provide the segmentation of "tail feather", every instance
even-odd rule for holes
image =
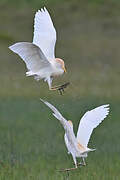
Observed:
[[[88,149],[81,153],[82,154],[83,154],[93,151],[97,150],[95,149],[86,148]]]

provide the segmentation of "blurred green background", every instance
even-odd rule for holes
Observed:
[[[72,179],[77,180],[81,179],[86,180],[120,180],[120,175],[119,171],[120,167],[120,145],[119,141],[120,137],[119,123],[120,101],[120,0],[84,0],[30,0],[0,0],[0,92],[0,179],[3,180],[57,180]],[[41,81],[37,82],[31,77],[25,77],[26,68],[24,62],[16,55],[9,50],[8,46],[16,42],[25,41],[31,42],[33,34],[33,21],[35,12],[46,5],[50,13],[57,31],[58,38],[56,46],[56,57],[60,57],[64,59],[67,69],[67,73],[53,81],[54,85],[70,81],[70,85],[65,91],[64,97],[55,92],[49,91],[47,84]],[[48,108],[39,101],[40,97],[49,101],[57,107],[67,119],[71,119],[74,124],[74,131],[77,132],[77,128],[80,119],[85,112],[100,105],[110,103],[110,114],[106,120],[95,130],[88,146],[97,149],[94,153],[89,153],[87,160],[87,166],[70,173],[69,179],[66,174],[57,172],[58,169],[62,168],[73,167],[73,162],[71,156],[67,154],[63,139],[64,131],[62,127],[56,119],[51,114]]]

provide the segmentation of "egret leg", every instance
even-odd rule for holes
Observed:
[[[82,156],[83,165],[86,166],[85,158],[83,157]]]
[[[86,166],[85,158],[83,156],[82,158],[82,162],[81,162],[76,165],[81,166]]]
[[[76,157],[73,155],[72,155],[75,166],[75,168],[77,168],[77,164]]]

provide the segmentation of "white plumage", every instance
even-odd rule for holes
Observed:
[[[91,151],[93,151],[96,149],[91,149],[87,147],[90,137],[94,128],[95,128],[106,118],[109,113],[109,104],[100,106],[92,110],[85,113],[80,122],[79,125],[77,133],[77,135],[75,138],[75,134],[74,134],[72,121],[67,121],[54,106],[49,103],[48,102],[41,99],[41,101],[45,103],[53,112],[53,114],[60,122],[63,126],[65,130],[65,134],[64,138],[66,146],[68,150],[68,154],[69,152],[72,156],[75,164],[75,168],[77,168],[77,164],[76,157],[82,157],[83,161],[83,165],[85,165],[85,161],[84,158],[87,157],[87,153]]]
[[[45,7],[43,11],[43,9],[37,11],[35,15],[34,24],[34,30],[33,43],[35,44],[39,47],[40,47],[43,52],[48,59],[54,59],[55,57],[54,51],[55,47],[56,39],[56,31],[54,27],[50,16],[46,8]]]
[[[109,112],[109,108],[108,106],[110,105],[103,105],[101,106],[96,108],[92,110],[85,113],[80,122],[77,133],[77,139],[83,146],[87,147],[90,137],[94,128],[95,128],[105,119]]]
[[[9,47],[13,52],[17,54],[22,58],[26,65],[28,70],[26,73],[27,76],[34,76],[36,80],[44,79],[48,83],[50,91],[51,90],[56,90],[57,88],[53,88],[52,85],[52,81],[53,77],[60,75],[61,75],[66,71],[65,67],[64,62],[63,60],[59,58],[55,58],[55,52],[54,54],[55,49],[56,37],[56,31],[54,27],[50,16],[46,8],[40,10],[38,10],[35,15],[34,24],[34,32],[33,41],[32,43],[24,42],[15,43],[15,44]],[[60,87],[62,86],[58,86],[58,89]]]

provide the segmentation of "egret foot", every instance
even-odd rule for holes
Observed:
[[[52,86],[50,90],[58,90],[61,96],[62,94],[63,96],[64,90],[70,83],[68,82],[66,83],[65,84],[53,87]]]
[[[87,165],[81,162],[76,164],[78,165],[76,166],[85,166]]]
[[[82,158],[82,162],[81,162],[76,165],[81,166],[86,166],[86,163],[84,158]]]

